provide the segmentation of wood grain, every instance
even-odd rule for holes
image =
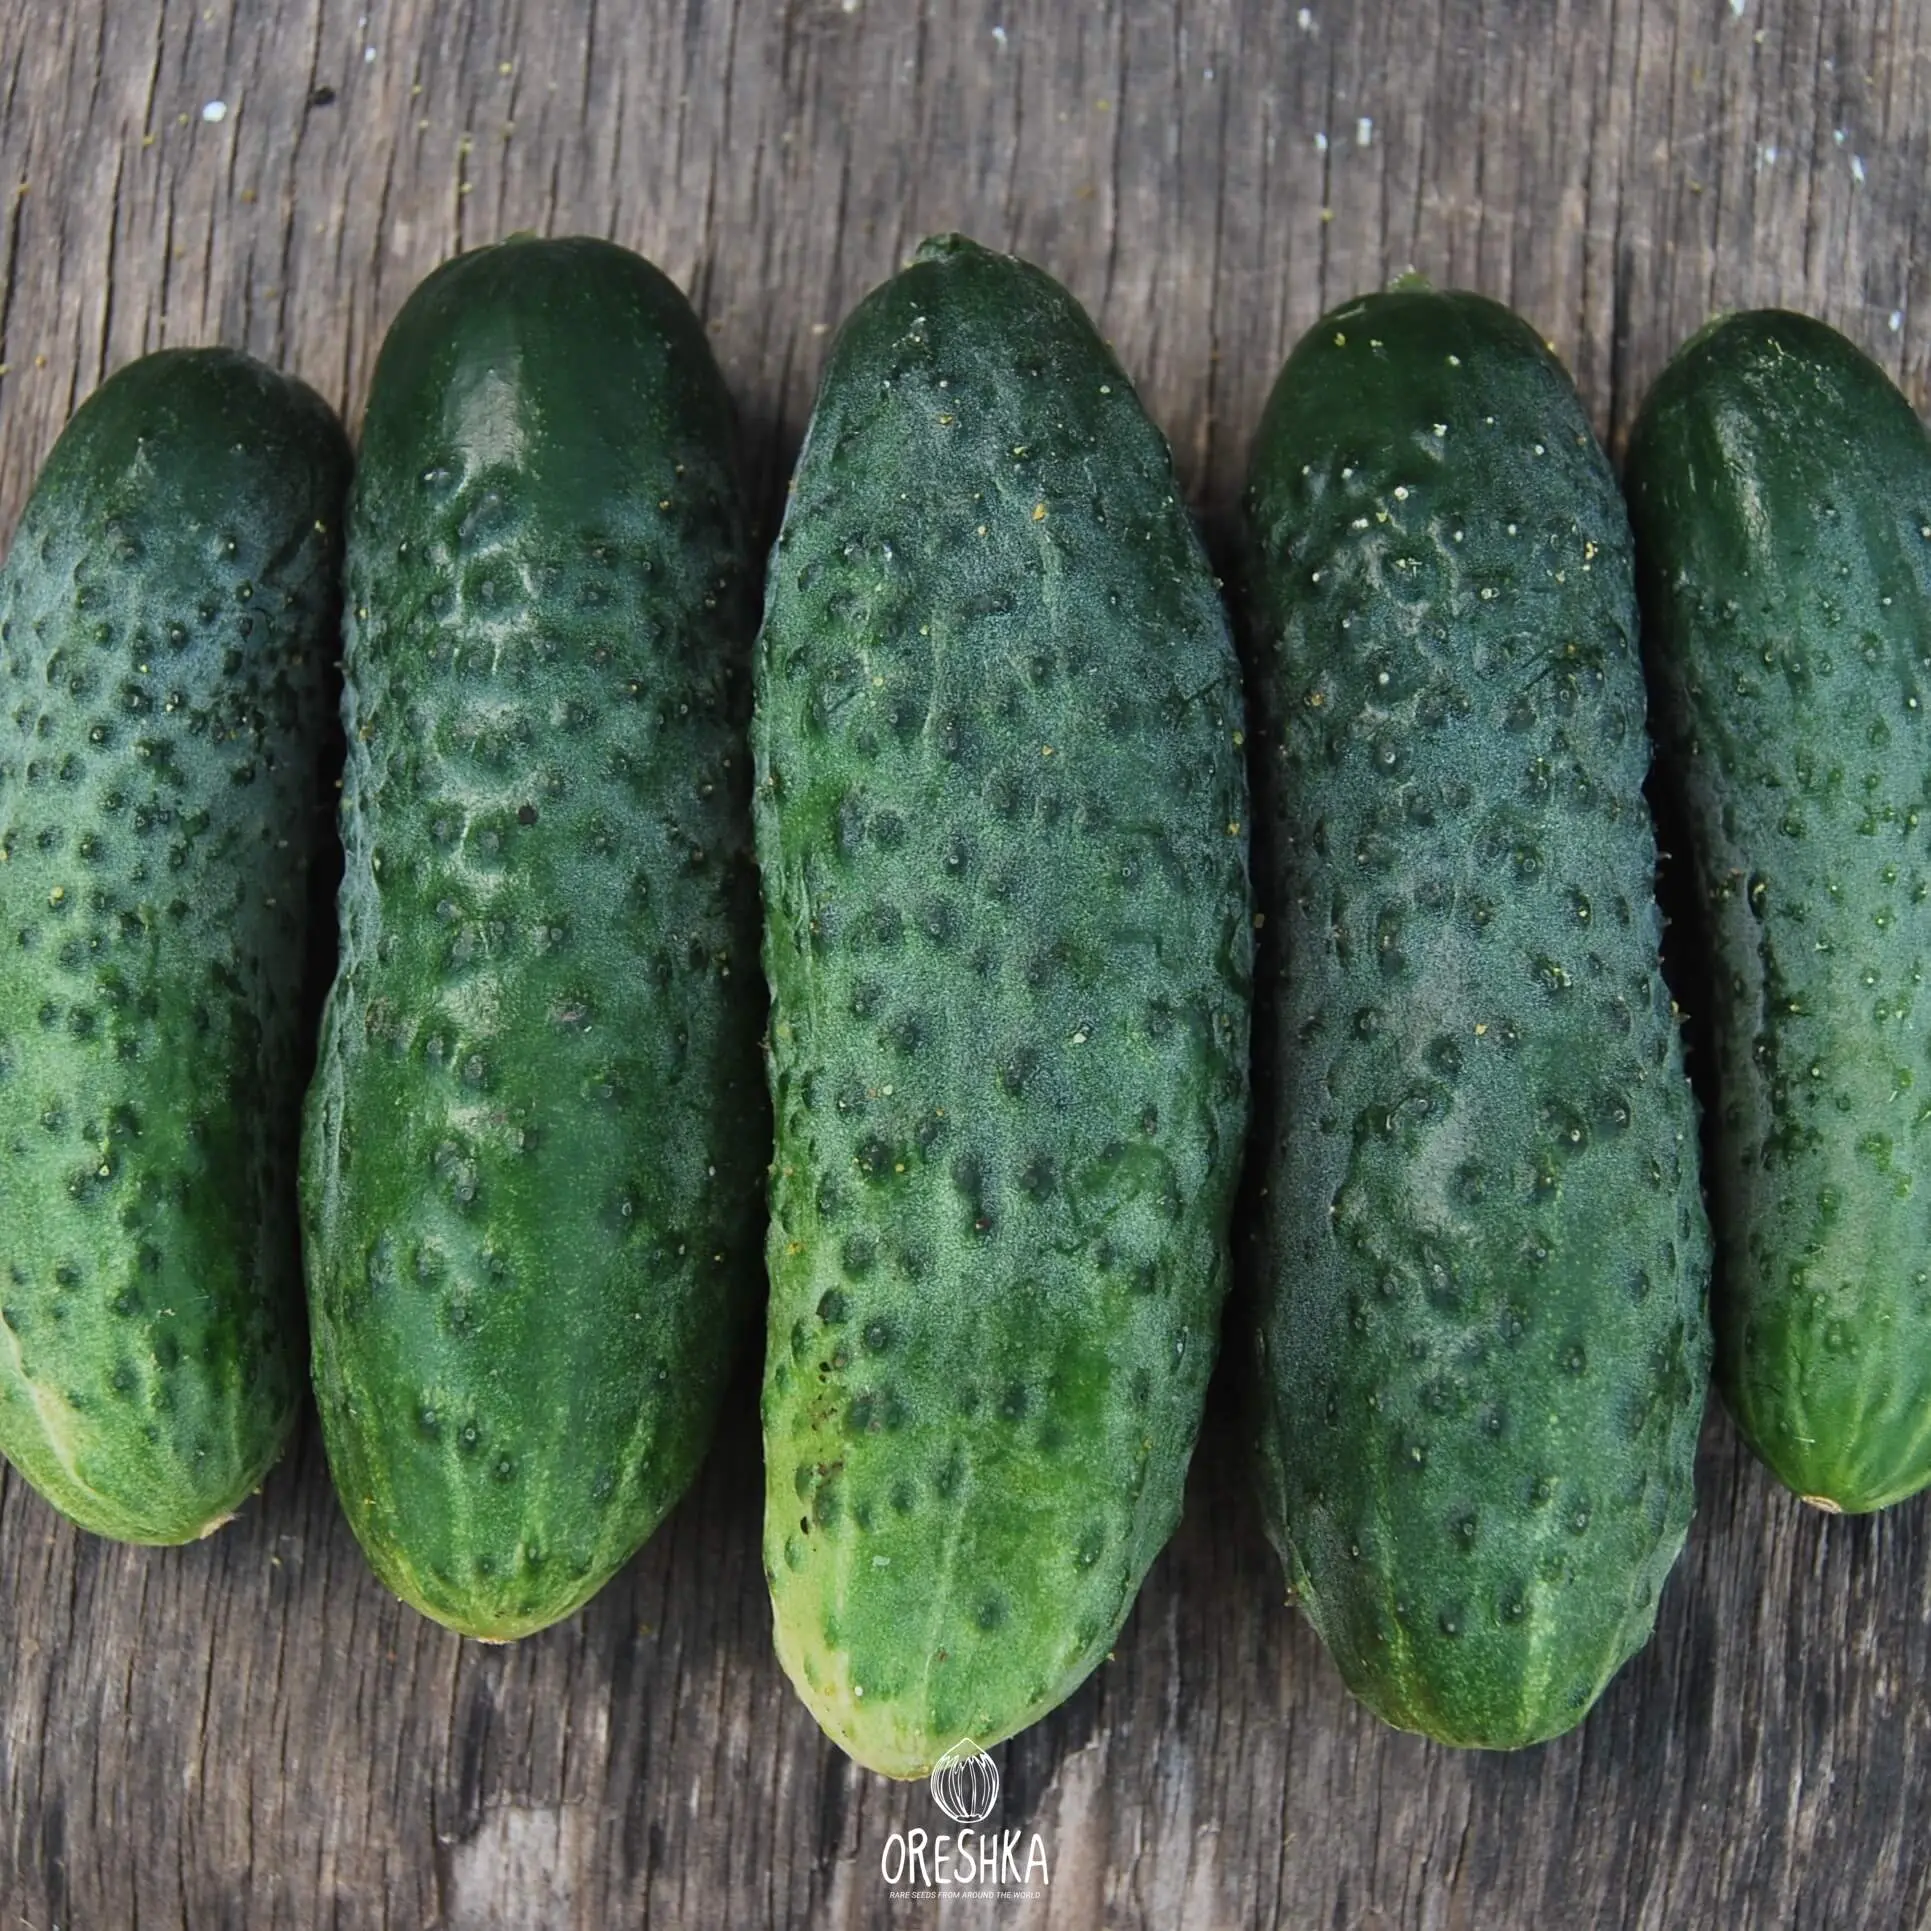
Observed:
[[[1931,10],[1913,0],[1323,0],[1303,11],[1265,1],[687,0],[680,4],[290,0],[276,8],[0,0],[0,532],[74,403],[119,362],[161,344],[226,340],[301,372],[355,421],[381,333],[415,280],[453,251],[516,228],[606,233],[647,252],[695,295],[742,408],[767,516],[775,509],[833,324],[928,231],[956,226],[1039,259],[1091,306],[1174,442],[1186,481],[1220,543],[1251,428],[1284,350],[1324,307],[1408,267],[1512,301],[1550,335],[1613,447],[1669,350],[1717,307],[1776,301],[1824,315],[1877,356],[1922,406],[1931,359]],[[1003,1824],[1041,1832],[1052,1860],[1044,1899],[892,1903],[879,1864],[891,1830],[941,1825],[927,1793],[857,1772],[820,1738],[773,1665],[758,1554],[755,1383],[748,1370],[700,1485],[641,1558],[572,1622],[508,1650],[462,1643],[385,1597],[338,1517],[312,1429],[234,1528],[184,1552],[137,1552],[81,1537],[11,1477],[0,1478],[0,1897],[7,1926],[114,1927],[901,1925],[1476,1927],[1931,1924],[1931,1581],[1924,1505],[1830,1521],[1775,1490],[1713,1413],[1704,1442],[1701,1513],[1651,1644],[1575,1736],[1511,1757],[1451,1753],[1383,1729],[1352,1704],[1283,1590],[1259,1526],[1223,1375],[1175,1544],[1157,1566],[1111,1662],[1062,1710],[1000,1752]]]

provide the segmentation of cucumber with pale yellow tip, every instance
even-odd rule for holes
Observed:
[[[860,1762],[898,1777],[922,1774],[962,1739],[993,1744],[1060,1703],[1105,1655],[1177,1517],[1227,1282],[1227,1223],[1246,1117],[1250,933],[1240,679],[1215,583],[1176,487],[1168,450],[1082,311],[1040,270],[955,237],[930,241],[844,325],[823,380],[768,583],[754,730],[777,1127],[765,1413],[766,1556],[781,1662],[827,1732]]]
[[[82,406],[55,446],[24,512],[0,581],[0,1448],[39,1491],[83,1527],[130,1542],[180,1543],[220,1526],[279,1455],[298,1407],[304,1352],[293,1182],[302,1088],[310,1058],[305,975],[311,866],[328,832],[322,771],[349,450],[333,414],[306,387],[228,349],[156,352],[119,370]]]

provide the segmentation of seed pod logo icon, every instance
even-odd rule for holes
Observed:
[[[946,1816],[959,1825],[977,1824],[983,1821],[997,1804],[999,1795],[999,1772],[993,1760],[970,1739],[962,1739],[942,1754],[930,1773],[929,1786],[934,1801]]]

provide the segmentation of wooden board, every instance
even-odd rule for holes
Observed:
[[[1268,0],[789,0],[579,1],[286,0],[279,6],[0,3],[0,533],[77,398],[142,349],[222,339],[294,368],[356,418],[382,331],[414,281],[454,250],[520,227],[615,235],[692,289],[742,407],[767,514],[777,505],[832,325],[928,231],[956,226],[1038,258],[1094,309],[1169,435],[1218,544],[1264,392],[1289,343],[1327,305],[1409,267],[1513,301],[1551,336],[1613,446],[1667,352],[1716,307],[1777,301],[1823,314],[1876,355],[1922,406],[1931,354],[1931,9],[1912,0],[1320,0],[1303,11]],[[573,1622],[507,1650],[458,1642],[376,1586],[336,1511],[313,1430],[231,1530],[189,1551],[137,1552],[81,1537],[10,1476],[0,1489],[0,1922],[51,1928],[1041,1925],[1429,1927],[1898,1926],[1931,1923],[1931,1545],[1922,1504],[1873,1520],[1826,1520],[1775,1489],[1712,1414],[1699,1518],[1652,1643],[1570,1739],[1510,1757],[1452,1753],[1388,1731],[1354,1707],[1280,1586],[1229,1416],[1211,1415],[1181,1528],[1106,1666],[1064,1709],[1000,1752],[1003,1825],[1041,1833],[1051,1882],[1032,1900],[892,1901],[880,1865],[893,1829],[942,1827],[928,1793],[857,1772],[820,1738],[772,1662],[759,1554],[755,1383],[747,1377],[700,1486],[641,1558]]]

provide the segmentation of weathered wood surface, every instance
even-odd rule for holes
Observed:
[[[742,406],[767,509],[775,509],[832,324],[927,231],[956,225],[1043,261],[1093,308],[1174,441],[1188,485],[1220,534],[1265,389],[1287,346],[1324,306],[1408,266],[1512,300],[1550,334],[1613,443],[1670,348],[1718,306],[1780,301],[1836,321],[1924,399],[1931,335],[1923,230],[1931,221],[1931,9],[1912,0],[1434,0],[1178,0],[975,0],[694,0],[553,7],[534,0],[287,0],[274,8],[0,0],[0,533],[74,402],[140,350],[220,338],[296,369],[355,419],[383,328],[415,280],[456,248],[517,228],[608,233],[647,252],[694,293]],[[879,1864],[891,1829],[942,1824],[926,1792],[858,1773],[819,1737],[772,1662],[758,1558],[755,1387],[748,1377],[700,1487],[641,1558],[573,1622],[509,1650],[459,1643],[376,1586],[336,1512],[313,1430],[231,1530],[186,1552],[121,1550],[67,1529],[14,1477],[0,1480],[0,1898],[9,1927],[1049,1924],[1053,1926],[1899,1926],[1931,1922],[1931,1582],[1924,1506],[1831,1522],[1776,1491],[1712,1415],[1701,1512],[1653,1641],[1576,1736],[1511,1758],[1451,1753],[1383,1729],[1356,1708],[1282,1593],[1227,1415],[1210,1418],[1183,1525],[1104,1670],[1058,1714],[1001,1752],[1004,1824],[1039,1830],[1052,1858],[1044,1900],[891,1903]]]

